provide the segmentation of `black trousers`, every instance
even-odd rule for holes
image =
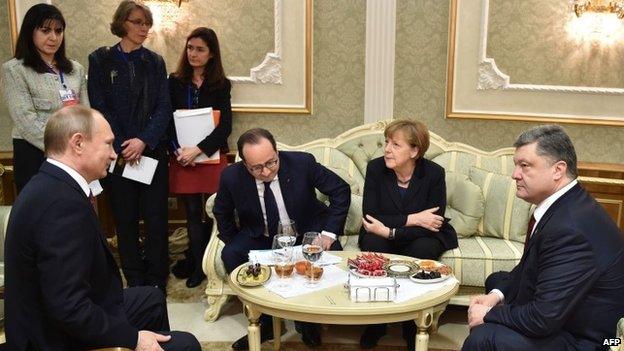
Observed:
[[[102,182],[105,190],[109,196],[117,234],[122,270],[129,286],[153,285],[165,286],[169,272],[168,237],[168,158],[164,152],[159,157],[151,156],[159,160],[152,182],[148,185],[110,174]],[[144,246],[144,252],[142,252],[139,243],[139,222],[141,218],[145,221],[146,239]]]
[[[561,351],[584,350],[595,350],[600,348],[586,340],[581,340],[576,338],[569,333],[563,331],[543,338],[531,338],[521,334],[518,332],[503,325],[492,323],[485,323],[472,329],[469,335],[463,344],[462,351],[537,351],[544,350]]]
[[[192,276],[196,277],[203,276],[202,262],[205,250],[209,240],[212,226],[212,222],[211,218],[207,223],[202,222],[203,213],[205,209],[205,205],[201,194],[184,194],[180,196],[183,201],[185,207],[187,223],[187,230],[189,241],[189,249],[186,254],[193,267]]]
[[[166,335],[171,335],[171,339],[167,342],[160,345],[166,351],[201,351],[201,347],[197,339],[191,334],[186,332],[170,331],[167,310],[166,300],[164,295],[158,288],[150,287],[136,287],[124,289],[124,307],[129,323],[140,330],[147,330]]]
[[[13,139],[13,146],[14,178],[18,195],[28,182],[38,171],[42,163],[46,160],[43,151],[39,149],[25,140],[21,139]]]
[[[419,237],[408,243],[403,242],[399,243],[395,241],[389,240],[377,235],[369,233],[363,233],[359,238],[359,246],[362,251],[380,252],[387,253],[398,254],[417,258],[437,260],[445,252],[442,242],[438,239],[434,237]]]

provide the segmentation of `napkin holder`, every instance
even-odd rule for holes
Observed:
[[[399,285],[395,277],[389,278],[360,278],[354,275],[350,271],[346,285],[351,302],[389,302],[394,301],[397,295]]]

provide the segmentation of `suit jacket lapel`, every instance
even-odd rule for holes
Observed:
[[[420,163],[417,163],[415,170],[409,183],[407,191],[405,195],[402,200],[402,205],[407,206],[418,193],[421,189],[423,184],[422,179],[425,175],[424,168],[420,166]]]
[[[531,235],[528,245],[527,251],[534,245],[539,234],[544,227],[549,221],[560,206],[566,201],[573,196],[574,196],[582,189],[578,183],[565,193],[551,205],[543,216],[537,224],[535,229]]]
[[[241,161],[241,167],[240,174],[242,181],[242,185],[244,188],[243,194],[248,194],[250,201],[250,205],[252,208],[252,212],[257,216],[256,221],[259,223],[264,223],[258,190],[255,178],[252,176]]]
[[[84,199],[85,205],[91,210],[93,225],[96,232],[95,234],[102,245],[110,265],[114,268],[115,274],[121,281],[121,278],[117,264],[112,255],[107,241],[99,223],[97,215],[91,203],[78,183],[68,173],[56,166],[46,161],[42,165],[40,170],[66,183],[78,192],[76,195]]]
[[[278,179],[281,192],[285,207],[289,217],[295,213],[294,210],[295,207],[293,194],[294,194],[292,187],[293,182],[291,178],[292,176],[290,173],[286,162],[284,162],[280,156],[280,164],[278,172]]]
[[[393,170],[385,168],[384,171],[384,175],[383,179],[386,189],[390,195],[391,200],[392,200],[398,209],[402,209],[402,204],[401,197],[397,188],[397,179],[395,174]]]

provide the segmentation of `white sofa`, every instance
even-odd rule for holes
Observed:
[[[448,142],[431,132],[431,145],[425,157],[443,166],[447,172],[447,216],[460,235],[458,248],[444,253],[441,260],[451,266],[462,285],[459,293],[450,303],[467,304],[469,294],[482,292],[485,279],[491,272],[512,269],[520,259],[531,205],[515,197],[515,185],[509,176],[513,168],[513,148],[506,148],[490,152],[483,151],[461,143]],[[390,121],[383,121],[354,128],[334,138],[319,139],[299,146],[291,146],[278,143],[278,150],[300,150],[312,153],[320,163],[331,169],[348,182],[351,188],[352,200],[344,235],[340,237],[343,249],[359,251],[357,243],[362,213],[362,193],[367,162],[371,159],[382,155],[384,143],[383,131]],[[207,321],[214,321],[219,317],[220,309],[233,292],[228,285],[220,254],[224,244],[218,239],[215,225],[203,259],[204,270],[208,277],[206,290],[208,306],[204,316]],[[212,219],[213,196],[206,202],[206,212]],[[319,198],[324,200],[320,193]]]

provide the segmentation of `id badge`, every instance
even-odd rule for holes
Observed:
[[[71,89],[60,89],[59,92],[61,100],[63,106],[70,106],[75,105],[79,103],[79,99],[77,94],[74,90],[70,88]]]

